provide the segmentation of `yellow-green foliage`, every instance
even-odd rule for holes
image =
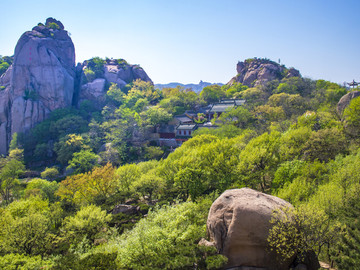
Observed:
[[[199,203],[188,202],[173,206],[164,207],[153,212],[150,212],[147,218],[143,219],[136,225],[134,229],[124,234],[118,238],[99,248],[99,252],[112,252],[117,251],[118,255],[117,260],[118,269],[183,269],[191,267],[196,263],[200,269],[212,269],[210,264],[216,262],[218,267],[226,261],[222,256],[216,255],[216,251],[209,249],[205,254],[198,245],[198,241],[205,236],[206,227],[205,222],[209,208],[211,204],[211,200],[206,200]],[[208,266],[205,261],[205,257],[213,257],[213,259],[208,259]]]

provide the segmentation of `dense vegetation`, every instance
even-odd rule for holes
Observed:
[[[2,57],[0,54],[0,76],[7,70],[12,63],[13,61],[13,57],[5,56]]]
[[[96,104],[86,100],[77,108],[70,108],[54,111],[49,119],[39,124],[28,134],[19,134],[13,137],[8,156],[0,159],[0,177],[2,205],[0,209],[0,268],[15,269],[217,269],[227,260],[212,248],[196,245],[206,234],[206,218],[211,203],[223,191],[230,188],[250,187],[286,199],[294,205],[298,224],[302,226],[304,234],[296,236],[293,248],[301,252],[312,249],[324,260],[332,263],[341,269],[355,269],[359,263],[359,242],[360,124],[360,98],[353,99],[341,118],[336,114],[336,103],[348,91],[339,85],[321,80],[316,81],[295,77],[252,88],[240,84],[206,87],[199,95],[188,89],[170,88],[157,91],[150,83],[136,81],[122,89],[114,85],[110,85],[105,99]],[[218,100],[222,98],[241,98],[246,100],[245,105],[228,111],[213,119],[218,129],[199,128],[193,137],[174,151],[157,145],[149,138],[155,127],[170,120],[173,116]],[[116,204],[126,204],[133,207],[133,212],[112,214]],[[95,75],[101,62],[95,59],[94,66],[89,68]],[[288,241],[290,237],[280,230],[281,240]],[[281,249],[287,254],[292,251]]]

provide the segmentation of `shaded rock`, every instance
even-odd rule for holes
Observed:
[[[318,259],[314,251],[309,251],[304,254],[301,255],[299,254],[294,262],[296,266],[295,269],[314,270],[316,270],[320,268],[320,264]]]
[[[75,60],[75,53],[74,46],[71,39],[60,22],[51,18],[46,21],[58,23],[59,29],[54,29],[43,26],[34,27],[32,31],[25,32],[20,38],[15,48],[14,61],[12,65],[0,79],[0,86],[6,86],[0,95],[0,105],[1,103],[0,116],[1,120],[0,127],[0,154],[6,154],[7,149],[13,133],[18,132],[25,132],[40,122],[47,118],[50,112],[56,109],[66,107],[71,105],[74,92]]]
[[[253,267],[277,270],[288,269],[294,258],[282,262],[280,257],[276,253],[268,251],[268,246],[267,239],[269,230],[271,227],[270,221],[273,211],[285,207],[293,207],[289,203],[279,198],[272,196],[247,188],[226,190],[213,204],[210,209],[207,222],[207,229],[210,237],[210,241],[214,243],[218,251],[229,259],[227,268],[249,266]]]
[[[60,30],[64,30],[64,25],[59,21],[51,17],[50,17],[46,19],[46,23],[45,24],[46,26],[50,26],[51,23],[54,23],[58,25],[60,29]]]
[[[348,93],[341,98],[337,105],[337,112],[339,116],[343,116],[342,115],[346,107],[350,104],[351,100],[359,96],[360,96],[360,91],[355,91]]]
[[[255,58],[253,59],[248,59],[243,62],[238,62],[236,69],[238,74],[233,78],[232,78],[228,84],[231,85],[236,82],[239,82],[250,87],[261,85],[273,80],[280,80],[284,78],[297,77],[301,77],[300,72],[293,68],[287,69],[285,66],[277,64],[278,63],[265,59],[261,59]]]
[[[117,204],[111,212],[113,214],[117,214],[121,213],[130,215],[138,213],[140,211],[140,207],[138,206],[127,205],[123,204],[119,204],[118,206]]]
[[[296,270],[309,270],[305,264],[299,264],[293,269]],[[320,268],[316,268],[316,270],[318,269]]]
[[[102,97],[105,93],[105,88],[106,80],[102,78],[98,78],[93,81],[88,83],[81,86],[80,96],[80,100],[85,100],[87,99],[92,100],[96,100],[100,97]]]

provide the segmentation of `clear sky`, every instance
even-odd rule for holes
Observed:
[[[40,22],[44,23],[47,17],[53,17],[61,21],[70,33],[76,49],[76,60],[79,62],[95,56],[114,58],[123,58],[132,64],[140,64],[155,83],[179,82],[184,83],[197,83],[201,80],[205,81],[227,83],[236,73],[236,63],[245,59],[255,57],[268,58],[275,61],[281,60],[282,64],[299,69],[302,75],[314,79],[324,79],[339,83],[348,82],[353,80],[360,81],[360,0],[354,0],[183,0],[98,0],[94,1],[76,0],[45,1],[39,0],[0,0],[0,55],[12,55],[17,41],[23,32],[29,30]]]

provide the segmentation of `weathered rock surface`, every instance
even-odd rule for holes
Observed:
[[[123,88],[127,84],[132,82],[138,79],[145,81],[152,82],[151,80],[144,70],[138,65],[131,65],[122,59],[121,61],[114,59],[107,59],[103,67],[103,75],[90,82],[83,84],[81,87],[79,98],[79,103],[84,100],[92,100],[98,102],[106,93],[107,87],[112,83],[116,83],[119,88]],[[88,61],[85,61],[82,65],[82,70],[86,70]],[[83,74],[82,76],[82,81],[86,81]]]
[[[45,25],[39,25],[35,27],[30,31],[24,33],[19,40],[15,48],[14,61],[11,67],[4,73],[0,79],[0,85],[6,87],[0,94],[0,154],[5,154],[12,134],[16,132],[24,132],[35,126],[35,124],[44,120],[49,114],[53,110],[71,105],[74,92],[75,60],[75,53],[74,46],[71,39],[61,23],[49,17]]]
[[[233,78],[227,83],[231,85],[236,82],[239,82],[250,87],[257,86],[276,79],[280,80],[284,78],[297,77],[301,76],[298,70],[291,68],[289,69],[272,61],[265,59],[261,59],[256,58],[252,59],[248,59],[243,62],[238,62],[237,67],[237,75]]]
[[[337,105],[337,112],[339,116],[343,116],[342,115],[346,107],[350,104],[351,100],[359,96],[360,96],[360,91],[355,91],[348,93],[341,98]]]
[[[135,206],[123,204],[120,204],[115,206],[111,213],[115,215],[121,213],[130,215],[135,214],[141,211],[139,206]]]
[[[104,99],[107,88],[112,82],[121,87],[137,79],[151,82],[151,80],[143,69],[137,65],[130,65],[124,60],[107,59],[103,67],[103,74],[91,81],[83,80],[87,61],[75,67],[75,50],[72,41],[62,23],[52,18],[48,18],[45,25],[39,24],[30,31],[24,33],[20,38],[16,46],[13,63],[0,78],[0,154],[6,154],[13,132],[25,132],[32,128],[38,123],[46,119],[53,110],[79,104],[82,100],[91,100],[100,104]]]
[[[237,267],[250,267],[263,268],[269,270],[277,270],[288,269],[293,259],[280,263],[280,258],[274,253],[269,253],[268,248],[267,239],[269,230],[271,227],[270,221],[273,210],[285,207],[293,207],[289,203],[279,198],[258,192],[248,188],[226,190],[213,204],[210,209],[207,222],[207,229],[210,236],[210,241],[213,242],[220,253],[228,257],[229,260],[226,268],[243,269]]]

